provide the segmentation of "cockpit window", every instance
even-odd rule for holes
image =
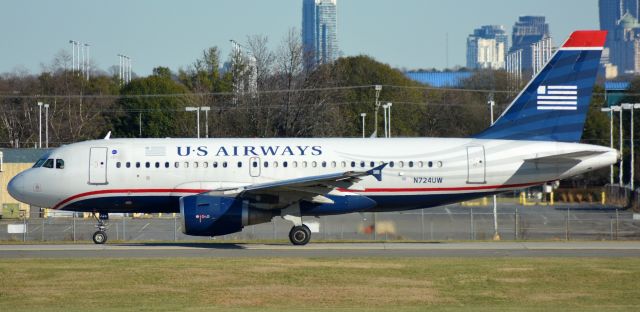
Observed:
[[[43,167],[48,168],[53,168],[54,162],[54,160],[52,159],[48,159],[44,162]]]
[[[38,168],[42,166],[45,162],[47,159],[45,158],[44,158],[37,160],[37,161],[32,168]]]
[[[55,167],[58,169],[64,169],[64,160],[60,159],[56,159],[55,163]]]

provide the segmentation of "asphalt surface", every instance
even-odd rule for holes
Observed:
[[[304,246],[295,246],[283,244],[235,244],[201,243],[113,244],[102,245],[84,244],[39,245],[0,245],[0,260],[12,258],[36,258],[43,259],[66,258],[171,258],[186,257],[219,258],[276,257],[453,257],[611,257],[640,257],[640,242],[625,241],[627,242],[505,242],[435,243],[314,243]]]

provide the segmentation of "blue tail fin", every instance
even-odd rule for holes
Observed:
[[[485,139],[531,140],[546,141],[578,142],[581,138],[590,102],[604,44],[606,37],[606,31],[575,31],[545,66],[525,88],[493,125],[474,137]]]

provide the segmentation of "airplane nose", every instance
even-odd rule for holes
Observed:
[[[23,179],[21,174],[20,174],[11,179],[7,186],[7,189],[10,195],[14,198],[20,201],[22,201],[24,193],[24,179]]]

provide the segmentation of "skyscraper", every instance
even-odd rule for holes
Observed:
[[[303,0],[302,39],[305,55],[308,60],[307,65],[312,65],[334,61],[338,56],[337,25],[337,0]]]
[[[520,16],[518,21],[514,24],[512,35],[512,45],[509,51],[506,62],[507,71],[511,72],[523,78],[527,79],[537,73],[547,61],[551,58],[552,54],[551,40],[549,27],[544,16]]]
[[[640,73],[640,27],[637,22],[640,17],[640,0],[599,0],[600,29],[608,31],[607,41],[603,53],[602,64],[605,70],[606,78],[614,78],[619,74],[636,74]]]
[[[481,68],[502,69],[505,65],[505,58],[508,42],[508,37],[502,25],[486,25],[474,30],[474,33],[467,38],[467,67],[474,69]]]

